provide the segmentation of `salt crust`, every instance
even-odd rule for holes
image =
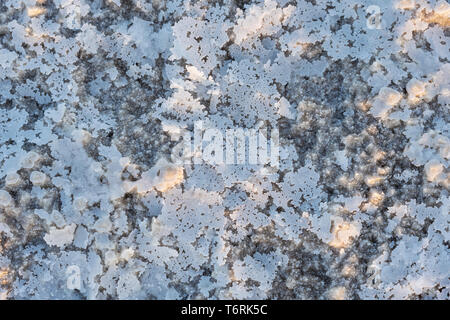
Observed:
[[[0,271],[12,264],[8,255],[19,256],[28,266],[14,265],[15,273],[3,298],[149,298],[169,299],[192,298],[267,298],[278,292],[279,275],[288,272],[293,276],[285,283],[290,292],[299,292],[298,281],[326,283],[310,274],[296,277],[292,265],[305,263],[292,256],[291,245],[308,257],[320,256],[331,270],[346,253],[367,246],[367,238],[376,237],[378,246],[358,253],[369,259],[367,272],[357,271],[357,254],[343,265],[343,278],[333,276],[332,285],[316,294],[332,299],[361,298],[403,299],[424,296],[448,299],[449,195],[450,136],[448,131],[449,79],[449,42],[445,33],[450,7],[446,1],[401,0],[376,2],[382,15],[380,28],[368,28],[366,10],[374,1],[343,0],[333,3],[303,1],[252,1],[242,7],[185,1],[129,2],[141,14],[128,20],[116,13],[124,2],[109,0],[104,8],[85,0],[54,0],[55,17],[49,17],[42,0],[7,0],[2,2],[3,36],[0,47],[0,234],[21,249],[8,254],[0,249]],[[400,201],[386,188],[388,167],[369,173],[350,172],[363,154],[351,147],[359,139],[347,137],[340,149],[332,150],[332,163],[348,175],[344,181],[361,181],[369,191],[347,189],[346,193],[330,192],[315,154],[307,153],[305,162],[292,145],[282,140],[280,170],[270,175],[252,167],[196,166],[175,164],[165,155],[145,170],[118,151],[123,147],[117,140],[108,141],[103,132],[114,132],[124,125],[115,117],[114,100],[102,101],[108,92],[129,88],[130,97],[138,96],[135,83],[150,87],[147,114],[167,132],[174,144],[200,120],[220,130],[238,126],[250,129],[262,121],[274,126],[290,120],[301,133],[312,129],[311,115],[330,106],[318,101],[296,100],[293,93],[301,79],[329,79],[329,70],[339,61],[361,61],[368,65],[361,72],[369,97],[360,103],[366,117],[382,128],[397,131],[405,143],[397,151],[410,168],[393,175],[407,184],[421,174],[425,183],[415,186],[424,198]],[[76,292],[66,287],[67,271],[72,265],[80,269],[81,286]],[[255,241],[284,243],[261,251],[245,245],[249,239]],[[387,149],[374,156],[375,162],[385,160]],[[167,93],[153,95],[163,82]],[[352,276],[360,285],[349,290]],[[108,15],[112,22],[95,24]],[[423,234],[413,232],[414,228],[428,230]],[[363,88],[355,82],[351,87],[357,91]],[[14,216],[21,228],[11,225]],[[22,247],[23,239],[35,239]],[[153,142],[161,137],[155,136],[147,138]]]

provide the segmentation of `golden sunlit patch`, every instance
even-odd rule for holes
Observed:
[[[448,28],[446,27],[450,27],[450,12],[447,12],[447,14],[436,13],[436,12],[429,15],[424,15],[422,18],[422,20],[426,21],[428,23],[434,23],[438,24],[443,27]]]
[[[0,285],[7,285],[8,283],[8,270],[6,269],[0,269]]]
[[[379,192],[375,190],[374,190],[370,192],[369,202],[372,204],[376,206],[380,205],[383,202],[384,198],[384,194],[383,192]]]
[[[329,293],[329,295],[330,299],[335,300],[345,300],[347,295],[346,294],[346,288],[341,286],[340,287],[336,287],[331,289]]]
[[[365,179],[365,183],[370,187],[375,186],[380,184],[384,181],[384,177],[378,176],[367,176]]]
[[[428,23],[435,23],[445,28],[450,26],[450,4],[449,4],[445,2],[441,2],[434,8],[433,12],[429,13],[424,11],[421,12],[421,16],[420,16],[422,20],[427,22]]]
[[[331,246],[339,249],[348,247],[352,242],[354,238],[358,236],[359,234],[359,229],[356,225],[351,223],[343,222],[335,227],[334,230],[333,234],[334,238],[329,244]]]
[[[46,9],[41,7],[31,7],[27,9],[27,13],[29,17],[36,17],[42,14],[44,14],[46,13]]]
[[[182,167],[170,167],[165,169],[161,177],[161,181],[155,186],[158,191],[165,192],[171,189],[182,182],[184,179],[184,171]]]

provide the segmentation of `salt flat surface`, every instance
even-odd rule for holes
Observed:
[[[450,79],[450,4],[443,0],[320,1],[310,0],[223,1],[157,0],[1,0],[0,5],[0,299],[449,299]]]

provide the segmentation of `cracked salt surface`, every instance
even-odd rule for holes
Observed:
[[[5,0],[0,2],[0,298],[7,299],[449,299],[450,79],[450,4],[442,0],[325,1],[289,0],[244,1],[134,0]]]

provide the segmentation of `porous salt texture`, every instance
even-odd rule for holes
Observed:
[[[449,213],[450,163],[449,107],[450,103],[450,4],[444,0],[319,1],[299,0],[231,0],[216,2],[205,0],[107,0],[3,0],[0,9],[0,299],[438,299],[450,299]],[[218,161],[229,153],[217,139],[226,140],[226,130],[241,130],[251,136],[231,147],[238,162]],[[271,140],[271,157],[279,153],[279,162],[270,162],[264,144],[255,152],[242,157],[236,152],[257,135],[259,141]],[[194,148],[183,148],[192,139]]]

